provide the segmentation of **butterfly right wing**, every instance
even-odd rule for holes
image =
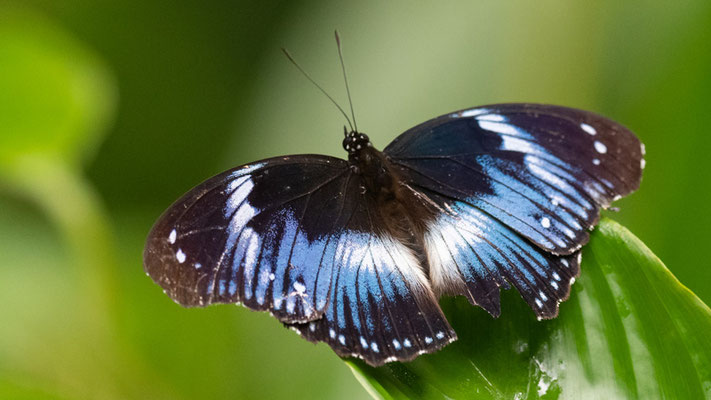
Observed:
[[[276,158],[234,169],[210,179],[189,192],[168,209],[155,225],[149,235],[144,255],[145,270],[173,300],[184,306],[204,306],[215,303],[241,303],[254,310],[268,311],[285,324],[291,325],[309,340],[326,342],[341,356],[359,356],[375,366],[391,360],[404,360],[438,349],[456,338],[439,308],[429,284],[410,250],[382,230],[376,202],[362,192],[359,176],[353,173],[346,161],[329,157],[308,155]]]

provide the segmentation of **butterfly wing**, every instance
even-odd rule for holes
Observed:
[[[408,361],[421,354],[435,351],[456,339],[456,335],[444,317],[435,297],[417,259],[411,250],[381,228],[386,225],[374,199],[363,194],[344,232],[334,237],[334,256],[340,260],[341,266],[332,281],[330,303],[321,319],[303,324],[292,324],[292,328],[310,341],[325,341],[341,356],[355,356],[363,358],[372,365],[380,365],[391,360]]]
[[[598,222],[600,209],[638,188],[644,163],[643,147],[635,135],[621,125],[590,112],[555,106],[530,104],[501,104],[460,111],[439,117],[408,130],[393,141],[384,151],[397,170],[404,184],[430,198],[440,209],[439,217],[433,222],[426,236],[433,285],[437,291],[467,295],[473,303],[481,305],[494,315],[498,314],[498,287],[513,282],[540,318],[549,318],[557,315],[557,303],[568,296],[570,279],[578,274],[576,251],[590,239],[588,231]],[[450,234],[437,236],[438,231]]]
[[[149,235],[144,255],[144,265],[147,273],[178,303],[185,306],[204,306],[215,303],[241,303],[254,310],[268,311],[285,324],[306,328],[306,337],[313,341],[326,341],[338,354],[359,356],[376,365],[391,359],[408,359],[418,352],[431,352],[454,339],[454,334],[447,323],[419,266],[407,248],[379,229],[376,204],[361,192],[359,178],[351,170],[346,160],[310,155],[275,158],[231,170],[212,178],[190,191],[169,208],[158,220]]]
[[[566,256],[557,255],[547,252],[482,210],[465,202],[456,201],[431,192],[427,195],[446,211],[439,214],[425,235],[425,240],[432,284],[440,293],[461,294],[467,297],[472,304],[479,305],[494,316],[500,315],[499,287],[508,288],[511,282],[539,318],[554,318],[558,313],[558,304],[569,297],[570,286],[579,273],[580,251]]]

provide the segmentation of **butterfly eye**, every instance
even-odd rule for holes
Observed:
[[[349,153],[351,153],[355,148],[355,146],[353,142],[352,141],[352,137],[348,136],[349,137],[344,138],[342,142],[342,145],[345,150]]]

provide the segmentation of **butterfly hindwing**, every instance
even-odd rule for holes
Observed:
[[[411,250],[384,231],[375,200],[362,191],[362,184],[345,161],[323,156],[308,155],[277,158],[237,168],[214,177],[187,193],[164,213],[150,232],[144,256],[146,271],[177,302],[185,306],[204,306],[215,303],[241,303],[254,310],[268,311],[284,323],[292,326],[309,340],[327,342],[340,355],[361,357],[376,365],[392,360],[410,359],[421,353],[434,351],[456,338],[440,309],[421,266]]]
[[[430,192],[429,196],[447,210],[439,215],[425,235],[433,287],[446,294],[463,295],[472,303],[480,306],[496,317],[500,314],[499,287],[508,288],[510,283],[515,287],[540,319],[557,317],[559,303],[568,298],[572,284],[579,273],[579,252],[566,256],[558,256],[545,251],[486,213],[464,202],[452,201]]]
[[[331,300],[322,319],[304,324],[297,324],[290,326],[310,341],[325,341],[341,356],[355,356],[363,358],[372,365],[379,365],[392,360],[408,361],[420,354],[432,352],[455,340],[456,335],[449,325],[439,307],[425,275],[410,249],[382,230],[384,224],[374,201],[363,195],[344,233],[334,236],[336,250],[334,255],[340,267],[332,282]]]

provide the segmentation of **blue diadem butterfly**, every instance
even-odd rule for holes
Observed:
[[[457,338],[437,303],[441,295],[462,295],[497,318],[500,313],[500,289],[514,286],[539,318],[554,318],[580,271],[580,252],[604,207],[638,188],[644,166],[644,147],[633,133],[621,125],[593,113],[559,106],[532,104],[499,104],[458,111],[432,119],[403,133],[381,152],[373,147],[367,135],[354,129],[347,131],[342,145],[349,155],[347,160],[320,155],[298,155],[273,158],[234,168],[205,181],[180,198],[158,220],[149,234],[144,254],[145,271],[176,302],[187,307],[238,302],[253,310],[266,311],[310,341],[327,343],[338,355],[359,357],[372,365],[408,360],[439,349]]]

